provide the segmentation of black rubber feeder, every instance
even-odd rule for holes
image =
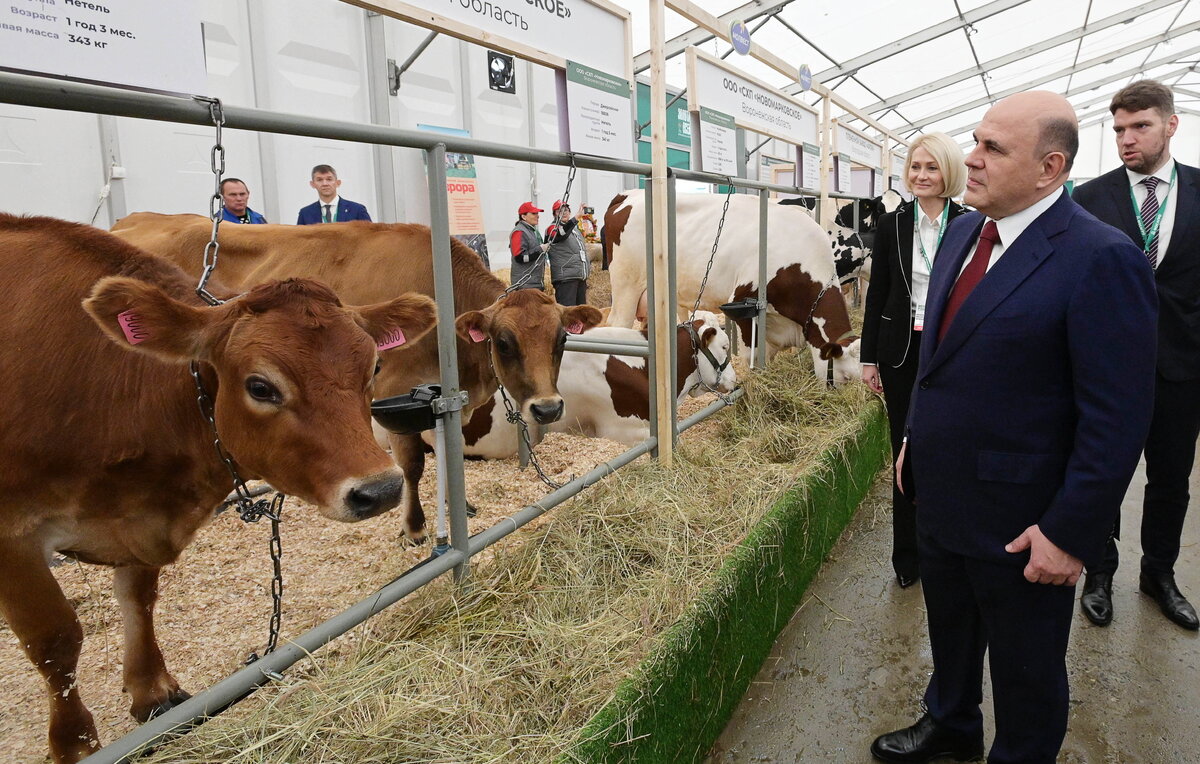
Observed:
[[[435,428],[437,418],[431,402],[440,396],[440,384],[427,384],[413,387],[410,393],[390,397],[373,401],[371,405],[371,413],[376,422],[386,429],[397,434],[414,434]]]
[[[735,320],[740,319],[751,319],[756,317],[758,313],[758,306],[756,300],[747,298],[742,300],[723,304],[719,307],[727,317]]]

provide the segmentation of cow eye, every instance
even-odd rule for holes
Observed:
[[[555,351],[558,355],[564,352],[566,343],[569,335],[564,331],[560,331],[555,347]]]
[[[246,384],[246,389],[249,395],[255,400],[269,403],[278,404],[282,402],[282,396],[276,387],[266,380],[260,377],[252,376],[247,379]]]
[[[373,376],[378,375],[381,369],[381,360],[377,359],[373,372]]]
[[[500,355],[505,356],[510,356],[514,354],[514,344],[504,337],[497,337],[495,341],[496,348]]]

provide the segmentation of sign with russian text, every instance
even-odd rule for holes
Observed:
[[[806,143],[802,147],[801,157],[802,165],[801,187],[809,189],[820,189],[820,181],[821,152],[819,146]]]
[[[851,162],[848,158],[838,154],[835,158],[835,189],[838,194],[850,194],[852,189],[852,185]]]
[[[736,150],[736,128],[734,119],[728,115],[702,106],[699,111],[701,171],[734,176],[738,174]]]
[[[819,144],[817,112],[809,106],[774,88],[731,67],[720,60],[694,47],[688,47],[687,52],[689,107],[694,111],[703,106],[731,115],[738,126],[797,145],[805,143]]]
[[[446,186],[449,217],[449,233],[476,251],[485,264],[489,263],[489,258],[477,176],[473,154],[446,151],[445,156]],[[470,137],[469,131],[455,128],[418,124],[419,129],[464,137]]]
[[[835,121],[835,150],[842,156],[859,164],[871,167],[879,167],[881,160],[882,145],[859,132]]]
[[[631,78],[629,12],[605,0],[414,0],[410,2],[395,0],[342,0],[353,5],[449,34],[476,44],[562,69],[568,60],[578,61],[593,68]]]
[[[891,174],[895,176],[902,177],[906,175],[907,169],[905,165],[905,159],[904,155],[892,152],[891,157]]]
[[[729,37],[735,51],[740,55],[745,55],[749,54],[751,46],[751,34],[744,21],[740,20],[733,20],[730,25]]]
[[[633,158],[632,95],[629,80],[591,68],[569,60],[565,72],[566,120],[567,124],[566,143],[562,150],[628,160]]]
[[[203,35],[196,0],[97,0],[6,0],[0,8],[0,67],[35,73],[173,93],[204,95],[207,91]]]

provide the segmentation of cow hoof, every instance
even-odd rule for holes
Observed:
[[[181,689],[176,689],[170,692],[167,699],[157,704],[131,707],[131,714],[137,721],[144,723],[163,714],[178,705],[191,698],[191,694]]]
[[[408,539],[410,546],[415,547],[423,545],[427,541],[427,536],[422,530],[413,535],[407,535],[404,537]]]

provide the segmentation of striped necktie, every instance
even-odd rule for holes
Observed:
[[[1140,182],[1146,187],[1146,197],[1139,209],[1144,231],[1149,232],[1154,224],[1160,205],[1156,195],[1156,187],[1160,183],[1160,179],[1154,176],[1149,176]],[[1152,268],[1157,268],[1157,260],[1159,236],[1156,229],[1151,240],[1146,244],[1145,253]]]

